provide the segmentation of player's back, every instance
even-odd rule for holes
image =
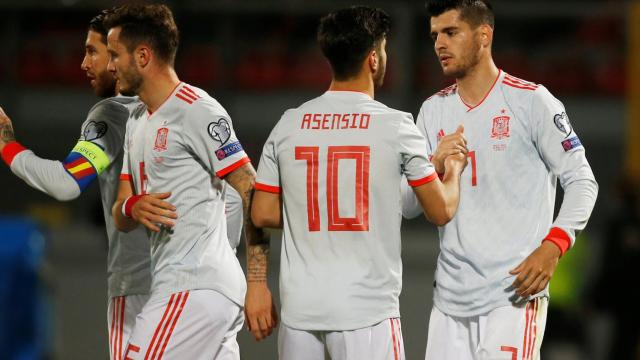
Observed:
[[[265,146],[265,154],[274,153],[284,204],[284,229],[281,271],[282,312],[283,322],[291,327],[310,330],[347,330],[370,326],[384,319],[399,316],[398,297],[401,289],[400,228],[401,219],[400,200],[400,180],[409,157],[417,158],[411,147],[419,148],[424,141],[417,131],[410,114],[391,109],[362,93],[330,91],[296,109],[287,111],[273,131]],[[414,162],[421,171],[420,178],[429,177],[427,160],[423,158]]]

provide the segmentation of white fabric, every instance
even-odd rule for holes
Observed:
[[[236,137],[229,116],[223,107],[205,92],[181,82],[166,101],[152,114],[147,114],[128,124],[125,152],[127,162],[122,172],[131,176],[136,194],[163,192],[171,192],[171,196],[165,200],[177,207],[177,219],[173,228],[162,228],[160,232],[150,234],[151,248],[152,293],[168,294],[191,289],[210,289],[218,291],[240,305],[244,303],[246,284],[243,272],[233,250],[229,245],[225,215],[225,183],[218,177],[248,159]]]
[[[427,153],[432,156],[442,135],[453,133],[460,124],[464,125],[470,155],[469,164],[462,174],[460,204],[454,219],[440,229],[440,251],[435,278],[434,304],[444,313],[459,316],[471,316],[485,313],[495,308],[508,305],[515,299],[515,291],[510,287],[515,278],[508,273],[539,246],[552,227],[558,227],[565,231],[573,243],[576,232],[584,228],[595,203],[597,192],[597,184],[574,129],[569,125],[564,106],[543,87],[516,79],[501,72],[495,85],[482,103],[472,109],[462,102],[455,85],[438,93],[423,103],[416,125],[427,138]],[[557,219],[552,223],[558,179],[565,190],[563,205]],[[413,207],[412,215],[417,214],[417,199],[406,189],[403,200],[414,203],[403,207],[405,211]]]
[[[411,115],[388,107],[363,93],[328,91],[323,95],[284,113],[265,144],[258,170],[256,188],[281,189],[284,206],[283,213],[284,227],[280,274],[280,284],[283,323],[293,328],[308,330],[349,330],[367,327],[389,318],[398,317],[402,273],[400,233],[401,214],[400,182],[403,173],[412,181],[435,179],[433,167],[425,157],[425,141],[415,126]]]
[[[114,297],[109,300],[107,316],[109,335],[109,352],[111,360],[121,360],[125,352],[125,348],[128,342],[134,326],[136,317],[142,310],[149,298],[149,295],[129,295],[127,296],[120,296]]]
[[[405,360],[405,354],[400,321],[399,317],[385,320],[372,326],[360,329],[347,331],[312,331],[296,330],[281,323],[278,336],[278,351],[280,360],[330,360]]]
[[[242,327],[244,319],[241,307],[217,291],[209,290],[192,290],[169,295],[152,296],[136,319],[136,323],[129,342],[125,356],[125,360],[160,360],[182,360],[186,359],[195,360],[240,360],[240,355],[236,335]]]
[[[227,229],[227,235],[231,248],[235,251],[239,245],[242,237],[242,233],[244,217],[243,213],[244,209],[242,199],[237,191],[227,183],[225,194],[225,213]]]
[[[458,317],[447,315],[434,306],[431,313],[429,324],[427,347],[425,360],[539,360],[542,341],[546,324],[548,297],[539,297],[518,306],[511,305],[497,308],[485,314],[469,317]]]

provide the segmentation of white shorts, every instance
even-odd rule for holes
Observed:
[[[548,298],[540,297],[532,300],[521,306],[506,306],[497,308],[485,314],[471,317],[458,317],[446,315],[434,306],[431,313],[429,325],[427,346],[425,360],[538,360],[546,323]]]
[[[348,331],[312,331],[296,330],[281,323],[278,338],[279,360],[323,360],[327,359],[338,360],[405,360],[405,355],[400,320],[399,318],[388,319],[370,327]]]
[[[171,359],[236,360],[240,359],[239,347],[235,336],[242,327],[244,320],[242,308],[215,290],[200,289],[175,293],[169,296],[152,297],[147,303],[136,319],[136,323],[128,344],[124,360],[150,360]]]
[[[109,300],[108,307],[108,312],[109,348],[110,360],[121,360],[124,353],[123,345],[127,344],[135,323],[136,316],[141,312],[149,297],[148,293],[147,295],[132,295],[113,297]]]

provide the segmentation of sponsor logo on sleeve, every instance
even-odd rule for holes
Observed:
[[[83,139],[87,141],[91,141],[96,140],[102,137],[107,133],[108,127],[106,123],[101,121],[99,122],[89,121],[85,127],[83,131]]]
[[[577,136],[574,137],[563,141],[562,140],[562,145],[564,150],[566,152],[579,147],[582,146],[581,142]]]
[[[239,141],[238,141],[231,143],[215,151],[216,156],[218,160],[222,160],[232,155],[240,152],[244,150],[243,149]]]
[[[209,124],[207,129],[209,136],[213,139],[217,141],[222,145],[223,145],[230,139],[231,135],[231,128],[227,120],[221,117],[217,122],[213,122]]]
[[[167,150],[167,141],[169,129],[165,127],[164,127],[157,129],[157,133],[155,141],[153,150],[156,151],[163,151]]]
[[[554,123],[557,129],[567,138],[570,136],[573,131],[568,117],[566,113],[567,112],[562,112],[562,113],[554,115]]]

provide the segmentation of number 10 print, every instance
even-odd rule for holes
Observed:
[[[369,172],[370,150],[369,146],[329,146],[327,152],[327,164],[326,193],[328,225],[328,231],[369,231]],[[321,223],[319,209],[319,192],[318,179],[319,147],[314,146],[310,147],[295,147],[295,159],[306,161],[307,165],[307,174],[306,178],[308,227],[309,231],[321,231]],[[355,217],[341,217],[339,213],[338,191],[339,183],[338,169],[340,160],[355,160],[356,171],[355,178]]]

